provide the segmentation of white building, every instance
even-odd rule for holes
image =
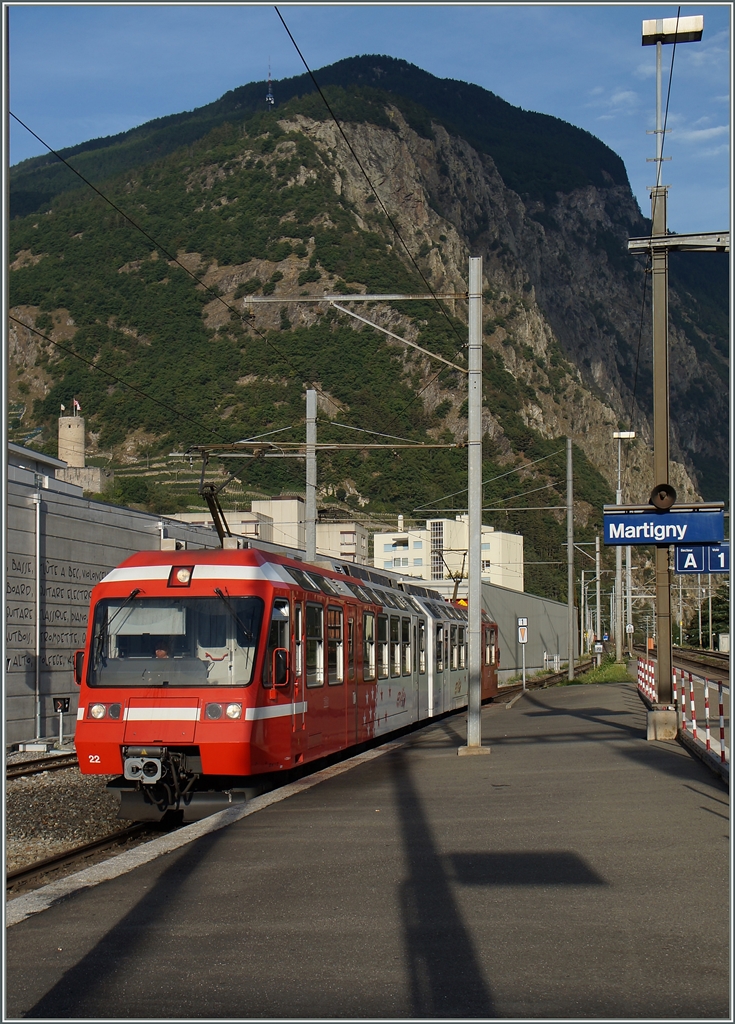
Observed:
[[[427,520],[425,529],[412,529],[374,535],[373,565],[377,568],[386,568],[434,582],[453,579],[459,576],[466,580],[468,568],[468,544],[469,524],[467,515],[454,519],[439,519]],[[520,592],[524,590],[523,536],[495,530],[492,526],[482,525],[482,581]],[[402,527],[402,516],[398,525]]]
[[[304,551],[305,547],[305,502],[301,498],[276,497],[266,500],[252,500],[250,512],[224,511],[227,524],[234,535]],[[363,525],[354,521],[343,521],[319,520],[316,527],[316,546],[318,554],[360,564],[369,564],[369,533]],[[203,508],[201,512],[179,513],[173,518],[191,525],[214,528],[209,511]]]

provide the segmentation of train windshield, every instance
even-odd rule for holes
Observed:
[[[88,680],[90,686],[197,686],[248,685],[252,680],[264,608],[264,601],[258,597],[220,597],[214,598],[184,598],[101,600],[95,608],[90,670]]]

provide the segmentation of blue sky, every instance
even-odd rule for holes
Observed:
[[[544,5],[448,4],[333,4],[279,6],[312,71],[342,58],[365,53],[383,53],[409,61],[438,76],[465,80],[487,88],[514,104],[560,117],[597,135],[623,157],[634,192],[644,212],[650,208],[646,186],[654,182],[653,137],[645,132],[655,126],[655,47],[641,47],[642,19],[677,16],[676,4],[590,4]],[[269,58],[278,101],[278,80],[305,70],[272,5],[238,4],[41,5],[32,4],[9,6],[10,108],[55,149],[118,132],[159,116],[201,106],[240,84],[267,78]],[[675,231],[720,230],[729,225],[730,175],[730,4],[683,5],[681,15],[704,14],[704,40],[676,47],[665,151],[663,183],[670,184],[669,225]],[[42,152],[40,145],[11,120],[11,164]],[[664,46],[664,97],[673,47]]]

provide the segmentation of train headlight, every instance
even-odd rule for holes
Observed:
[[[222,718],[222,705],[215,703],[211,703],[206,706],[205,713],[207,719],[216,720]]]
[[[101,719],[105,717],[106,712],[106,708],[104,704],[92,704],[89,710],[90,717],[97,719]]]
[[[231,719],[239,719],[242,714],[242,705],[238,703],[232,703],[227,706],[226,711],[226,716]]]
[[[121,716],[121,705],[116,703],[109,705],[108,710],[108,714],[109,718],[115,720],[119,720]]]

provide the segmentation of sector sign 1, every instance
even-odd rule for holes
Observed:
[[[654,510],[644,512],[604,513],[604,544],[609,545],[640,545],[647,544],[670,545],[718,543],[724,539],[724,512],[718,511],[658,512]]]

